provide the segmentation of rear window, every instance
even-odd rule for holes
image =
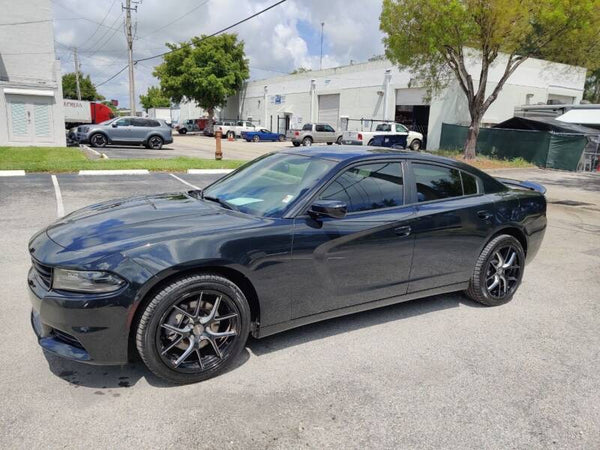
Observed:
[[[477,182],[475,177],[465,172],[461,171],[462,182],[463,186],[464,195],[473,195],[478,193]]]
[[[304,131],[312,131],[312,124],[305,124],[302,129]]]

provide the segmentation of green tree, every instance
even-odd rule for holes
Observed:
[[[98,93],[95,86],[92,82],[89,75],[85,75],[79,73],[80,88],[81,94],[81,99],[89,101],[98,100],[103,100],[106,98]],[[68,99],[77,99],[76,76],[75,72],[63,74],[62,79],[63,98]]]
[[[146,94],[142,94],[139,96],[141,104],[146,111],[151,108],[168,107],[172,104],[171,103],[169,97],[165,95],[159,87],[152,86],[148,88],[148,89]]]
[[[465,159],[474,158],[481,119],[491,104],[495,101],[508,79],[522,63],[532,56],[559,62],[583,66],[598,65],[598,30],[600,26],[600,2],[596,0],[384,0],[379,26],[385,34],[384,41],[387,57],[396,64],[409,67],[421,80],[431,96],[455,79],[466,96],[470,115],[470,124],[465,147]],[[489,68],[495,64],[502,64],[503,74],[493,89],[487,86]],[[478,74],[468,73],[467,66],[479,66]]]
[[[600,69],[595,69],[597,70],[590,71],[586,79],[585,88],[584,99],[590,102],[595,104],[600,103]]]
[[[163,63],[155,67],[154,74],[160,81],[161,89],[173,102],[178,103],[185,99],[196,102],[199,106],[208,112],[210,126],[214,115],[214,111],[216,107],[224,106],[228,98],[236,93],[249,77],[249,68],[248,61],[245,57],[243,41],[238,41],[236,34],[225,33],[220,35],[212,37],[201,36],[192,38],[190,42],[177,44],[166,44],[170,49],[175,51],[164,56]]]

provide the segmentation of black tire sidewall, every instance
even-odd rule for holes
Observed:
[[[177,384],[184,384],[202,381],[215,376],[225,371],[244,348],[250,331],[250,311],[247,300],[241,290],[233,283],[227,279],[218,275],[207,274],[205,275],[191,275],[174,281],[158,292],[146,307],[136,331],[136,343],[142,360],[151,371],[160,377]],[[167,366],[160,356],[156,347],[156,336],[162,316],[173,304],[180,300],[183,293],[199,288],[221,292],[233,300],[240,316],[240,330],[227,359],[218,367],[196,374],[179,372]]]
[[[311,146],[313,142],[311,138],[307,137],[302,140],[302,145],[305,146]]]
[[[104,135],[100,133],[96,133],[90,137],[90,142],[93,147],[98,148],[105,148],[107,144],[108,140]],[[103,139],[103,143],[99,144],[98,145],[95,141],[97,137],[102,137]]]
[[[159,136],[151,136],[148,140],[148,147],[155,150],[160,150],[162,147],[164,143],[163,139]],[[155,139],[159,139],[160,141],[160,145],[155,147],[151,144],[152,140],[154,140]]]
[[[417,151],[420,150],[421,146],[421,141],[419,139],[415,139],[411,142],[410,146],[411,150]],[[418,147],[416,148],[414,148],[416,143],[418,143]]]

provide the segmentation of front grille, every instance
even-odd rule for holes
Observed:
[[[73,336],[69,334],[56,329],[55,328],[52,332],[55,338],[65,343],[78,348],[83,349],[83,347],[79,341]]]
[[[50,288],[52,279],[52,268],[48,266],[41,264],[34,260],[32,260],[32,264],[39,278],[44,284],[48,290]]]

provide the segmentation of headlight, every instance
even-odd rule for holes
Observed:
[[[103,293],[115,291],[125,284],[124,280],[117,276],[106,272],[98,271],[80,271],[55,268],[53,272],[52,287],[54,289],[77,292],[94,293]]]

